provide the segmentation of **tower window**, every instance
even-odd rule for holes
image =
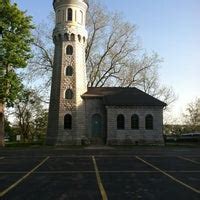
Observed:
[[[69,34],[65,33],[64,36],[65,40],[68,41],[69,41]]]
[[[82,25],[83,23],[83,12],[81,10],[80,13],[81,18],[80,21]]]
[[[148,130],[153,130],[153,116],[151,115],[147,115],[145,119],[145,128]]]
[[[73,12],[71,8],[69,8],[68,11],[68,21],[72,21],[73,17],[71,16],[73,16]]]
[[[75,41],[75,34],[71,34],[71,41]]]
[[[125,129],[125,120],[124,115],[121,114],[117,116],[117,129],[121,129],[121,130]]]
[[[73,53],[73,47],[70,45],[68,45],[66,51],[67,56],[68,55],[72,55]]]
[[[132,114],[131,121],[131,128],[134,129],[139,129],[139,119],[138,115],[134,114],[133,116]]]
[[[67,89],[65,93],[65,99],[72,99],[73,97],[73,93],[71,89]]]
[[[73,70],[72,66],[68,66],[66,69],[66,76],[72,76],[73,74]]]
[[[83,12],[80,10],[78,13],[78,22],[79,24],[83,24]]]
[[[66,129],[71,130],[72,128],[72,116],[70,114],[66,114],[68,115],[65,115],[64,120],[64,129]]]
[[[80,43],[81,41],[81,35],[78,35],[78,39]]]

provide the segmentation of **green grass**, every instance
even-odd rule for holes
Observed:
[[[62,149],[84,149],[85,146],[78,146],[70,145],[56,146],[46,145],[44,141],[40,142],[6,142],[5,144],[5,148],[17,148],[15,149],[20,148],[27,148],[25,149],[32,148],[38,148],[55,149],[59,149],[57,150]]]
[[[173,143],[168,142],[168,144],[167,142],[165,146],[168,147],[200,147],[200,143],[198,142],[199,143],[195,142],[197,143],[193,142],[195,143],[183,142],[184,143],[176,142],[171,142]]]
[[[71,145],[73,146],[68,145],[60,146],[51,146],[45,145],[45,143],[44,141],[41,141],[37,142],[6,142],[5,145],[6,148],[44,148],[61,149],[83,149],[86,147],[90,146],[91,145],[85,146],[77,146]],[[170,148],[177,147],[182,148],[186,147],[193,148],[200,147],[200,143],[189,143],[171,142],[173,143],[168,142],[164,144],[166,145],[161,145],[157,144],[153,145],[149,144],[129,145],[107,145],[116,149],[123,149],[140,148],[152,148],[156,147],[165,148]],[[95,146],[94,144],[93,146]]]
[[[27,143],[23,142],[6,142],[5,145],[5,147],[15,148],[20,147],[40,147],[44,146],[44,142],[25,142]]]

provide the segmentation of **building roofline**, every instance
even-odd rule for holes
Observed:
[[[165,107],[168,105],[167,104],[152,96],[134,87],[129,88],[117,87],[100,87],[102,88],[94,87],[89,87],[87,92],[81,96],[84,99],[89,99],[102,98],[103,100],[104,105],[113,106],[156,106]]]

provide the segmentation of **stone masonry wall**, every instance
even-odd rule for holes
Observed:
[[[60,145],[81,145],[81,139],[85,134],[85,105],[81,95],[87,91],[86,69],[85,56],[85,50],[88,36],[87,31],[85,28],[85,23],[87,7],[87,4],[82,1],[73,0],[67,1],[61,0],[63,1],[57,1],[54,3],[54,7],[56,15],[56,25],[53,33],[53,37],[55,45],[54,66],[53,70],[52,85],[50,103],[48,124],[47,139],[47,144]],[[64,129],[64,118],[66,114],[70,114],[72,117],[72,130]],[[65,93],[69,88],[73,93],[73,99],[65,99]],[[70,65],[73,69],[73,73],[72,76],[66,75],[66,67]],[[73,49],[72,55],[67,55],[66,50],[69,44]],[[73,15],[71,21],[68,17],[68,12],[71,8]]]
[[[160,107],[107,107],[107,144],[116,145],[142,144],[164,144],[163,133],[163,109]],[[154,119],[154,129],[152,130],[146,130],[145,127],[145,118],[148,113],[152,115]],[[139,117],[139,130],[132,130],[131,127],[131,116],[136,113]],[[125,129],[123,130],[118,130],[117,127],[117,117],[119,114],[123,114],[125,118]]]

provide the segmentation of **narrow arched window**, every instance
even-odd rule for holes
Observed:
[[[138,115],[134,114],[133,116],[132,114],[131,121],[131,128],[134,129],[139,129],[139,119]]]
[[[64,36],[65,40],[68,41],[69,41],[69,34],[65,33]]]
[[[151,115],[147,115],[145,119],[145,128],[148,130],[153,130],[153,116]]]
[[[66,129],[71,130],[72,128],[72,116],[70,114],[66,114],[68,115],[65,115],[64,120],[64,129]]]
[[[73,17],[73,12],[71,8],[69,8],[68,11],[68,21],[72,21]]]
[[[71,41],[75,41],[75,34],[71,34]]]
[[[122,115],[118,115],[117,118],[117,129],[121,129],[121,130],[125,129],[125,119],[123,115],[121,114]]]
[[[78,39],[80,43],[81,41],[81,35],[78,35]]]
[[[66,51],[67,56],[68,55],[72,55],[73,53],[73,47],[70,45],[68,45]]]
[[[80,23],[83,24],[83,13],[84,12],[80,11]]]
[[[66,90],[65,95],[65,99],[72,99],[73,97],[73,93],[71,89],[67,89],[69,90]]]
[[[66,76],[72,76],[73,74],[73,70],[72,66],[68,66],[66,69]]]

